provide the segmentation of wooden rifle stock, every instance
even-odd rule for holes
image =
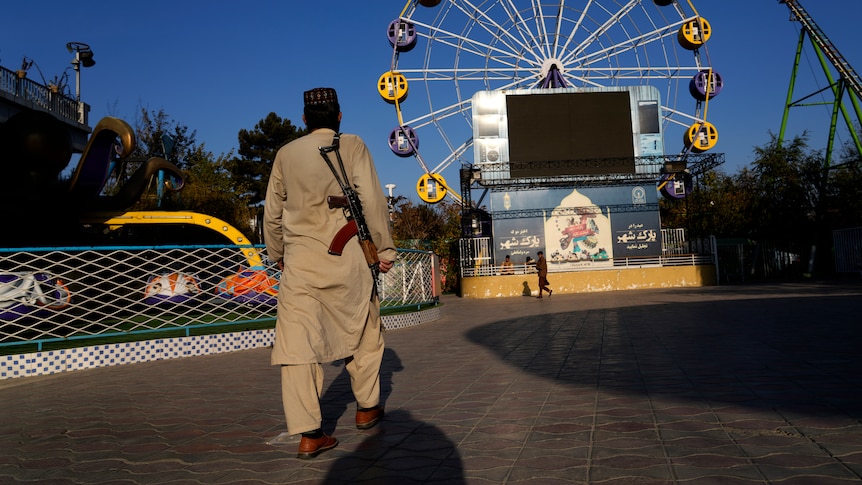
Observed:
[[[360,240],[360,244],[361,246],[367,263],[370,268],[377,269],[379,270],[379,265],[380,261],[378,257],[377,250],[376,246],[372,240],[368,239],[369,240]],[[375,279],[376,281],[376,274]]]

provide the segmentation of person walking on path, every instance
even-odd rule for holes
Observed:
[[[541,299],[543,290],[548,292],[548,297],[551,298],[553,291],[548,287],[547,272],[547,262],[542,251],[537,252],[538,258],[536,262],[536,267],[538,274],[538,278],[539,294],[537,298]]]
[[[279,286],[275,343],[271,355],[271,364],[280,366],[282,395],[287,431],[292,435],[302,434],[297,457],[311,458],[338,445],[337,439],[323,433],[320,400],[324,380],[322,363],[344,359],[357,405],[356,426],[360,429],[370,429],[384,417],[384,411],[380,401],[380,367],[384,351],[379,303],[368,262],[360,244],[347,239],[340,256],[329,251],[348,223],[344,209],[329,204],[328,196],[343,196],[342,187],[322,156],[324,147],[336,147],[339,160],[343,160],[348,184],[354,188],[360,201],[371,238],[376,246],[380,272],[390,271],[397,254],[390,232],[388,206],[371,156],[363,140],[356,135],[344,134],[337,138],[342,116],[335,89],[317,88],[304,93],[303,121],[310,133],[285,145],[277,152],[268,184],[264,208],[264,236],[267,254],[283,270]]]

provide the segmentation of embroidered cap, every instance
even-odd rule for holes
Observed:
[[[316,88],[304,92],[304,101],[305,105],[318,105],[326,103],[337,103],[338,101],[336,91],[331,88]]]

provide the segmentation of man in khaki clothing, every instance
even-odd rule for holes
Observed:
[[[357,405],[356,424],[359,429],[370,429],[384,416],[380,396],[379,371],[384,350],[378,301],[368,263],[355,236],[346,243],[340,256],[328,253],[331,241],[348,221],[342,208],[330,208],[326,196],[343,196],[341,187],[318,149],[332,145],[340,126],[341,114],[336,93],[332,88],[317,88],[304,93],[304,121],[310,133],[287,144],[278,151],[274,161],[265,199],[264,236],[269,258],[278,262],[283,271],[279,286],[276,336],[271,358],[272,365],[281,365],[282,395],[288,433],[302,435],[298,452],[299,458],[310,458],[337,445],[336,439],[323,433],[319,399],[323,392],[323,363],[344,359]],[[390,234],[387,202],[367,147],[357,135],[340,135],[339,150],[350,183],[358,193],[372,240],[378,249],[380,271],[386,273],[398,256]],[[330,156],[338,171],[334,151]]]

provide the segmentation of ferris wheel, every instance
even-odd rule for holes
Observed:
[[[706,121],[709,100],[719,93],[724,81],[709,65],[705,47],[712,30],[707,20],[699,15],[690,0],[409,0],[398,17],[391,21],[386,32],[393,50],[390,69],[382,74],[377,85],[380,96],[395,107],[397,121],[389,136],[389,147],[397,156],[416,159],[422,172],[416,190],[426,202],[437,202],[447,194],[459,198],[442,173],[453,164],[469,166],[472,146],[472,97],[479,91],[568,88],[573,90],[633,86],[654,86],[661,94],[660,117],[666,140],[678,140],[680,153],[711,150],[719,138],[715,127]]]

